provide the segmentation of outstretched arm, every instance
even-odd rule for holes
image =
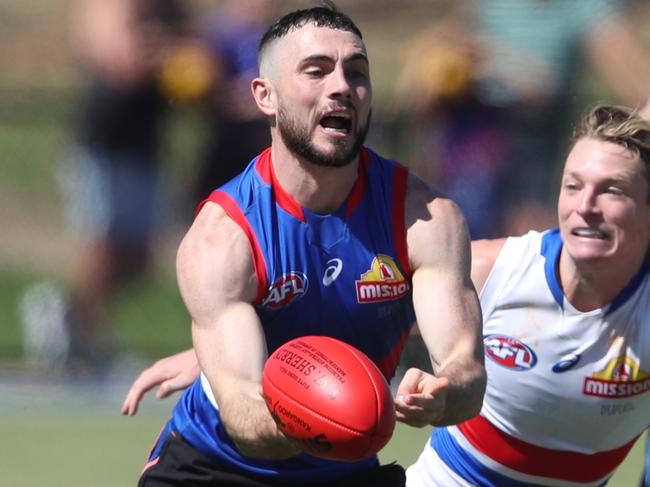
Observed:
[[[398,388],[397,407],[398,420],[414,426],[455,424],[475,416],[480,410],[486,383],[481,334],[481,312],[477,296],[470,277],[470,243],[464,219],[460,211],[452,201],[435,193],[421,181],[411,175],[406,211],[408,251],[413,271],[413,299],[419,329],[432,361],[434,376],[416,368],[408,370]]]

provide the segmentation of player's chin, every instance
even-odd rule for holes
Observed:
[[[321,157],[320,164],[321,165],[335,168],[348,166],[358,155],[358,150],[355,150],[355,144],[348,144],[336,143],[329,146],[325,145],[320,152]]]
[[[574,261],[586,262],[596,262],[622,255],[610,246],[600,245],[582,245],[573,245],[568,250],[571,257]]]

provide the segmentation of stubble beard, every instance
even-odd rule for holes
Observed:
[[[345,140],[335,140],[336,151],[332,154],[328,154],[317,148],[310,138],[308,127],[304,124],[300,124],[296,118],[292,117],[282,107],[278,109],[277,120],[277,127],[285,145],[294,153],[301,158],[313,164],[325,167],[344,167],[353,161],[358,155],[365,142],[370,123],[371,113],[369,113],[367,121],[364,125],[360,126],[353,144],[348,147]]]

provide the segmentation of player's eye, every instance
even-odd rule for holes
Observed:
[[[567,181],[563,183],[563,188],[567,191],[571,192],[579,190],[578,189],[578,187],[577,183],[571,181]]]
[[[623,190],[621,188],[614,186],[610,186],[606,188],[606,193],[614,195],[620,195],[624,194]]]
[[[361,69],[350,69],[346,71],[346,75],[351,78],[354,79],[363,79],[367,78],[367,74],[365,70]]]

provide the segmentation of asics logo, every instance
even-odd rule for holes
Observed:
[[[556,373],[562,373],[572,368],[580,361],[581,355],[579,354],[571,354],[563,358],[552,367],[552,371]]]
[[[328,265],[325,269],[322,281],[323,285],[327,287],[331,285],[337,278],[341,272],[343,266],[341,258],[334,258],[327,262]]]

